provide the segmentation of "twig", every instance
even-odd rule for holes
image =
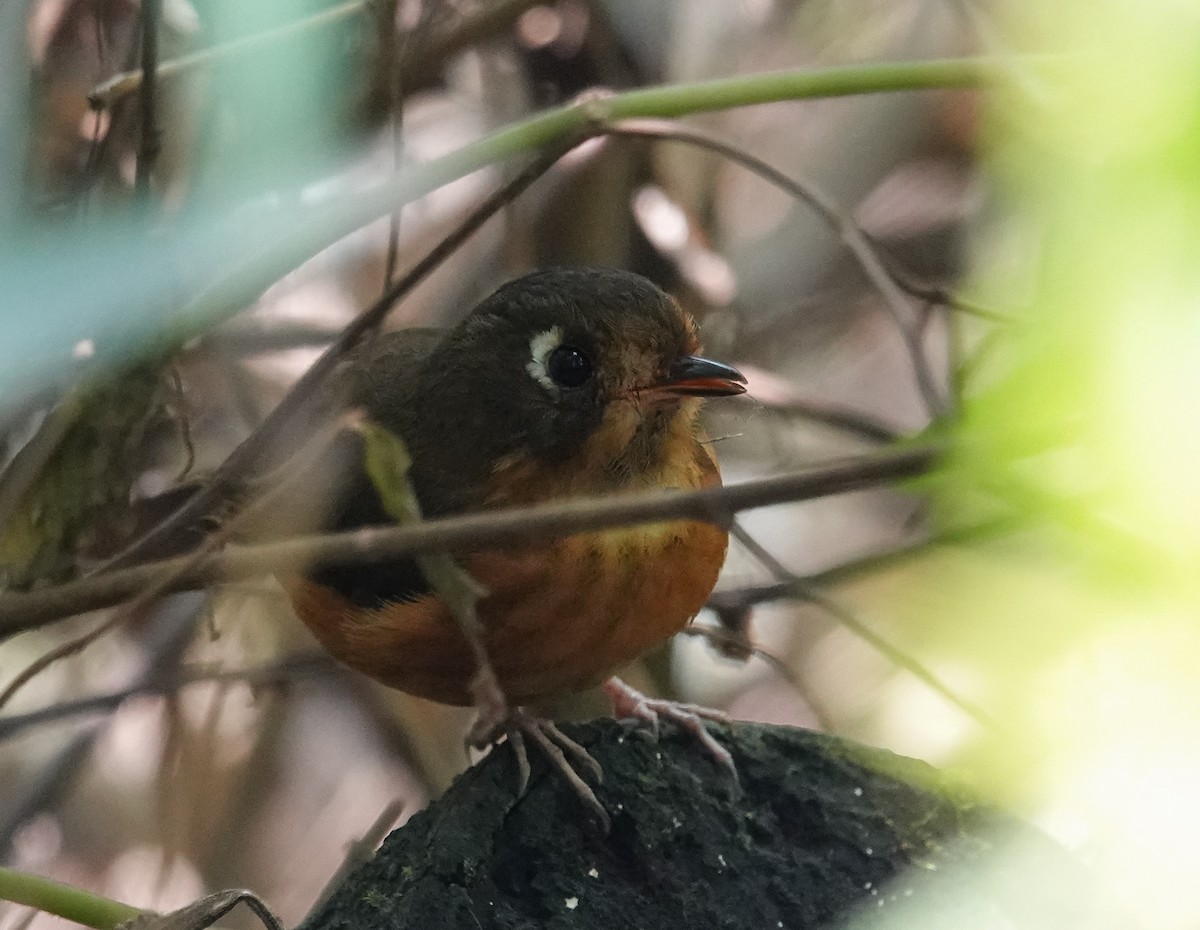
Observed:
[[[0,693],[0,708],[3,708],[22,687],[55,662],[78,653],[107,633],[128,619],[130,611],[121,611],[115,613],[90,630],[63,643],[45,652],[27,665]]]
[[[873,237],[867,235],[867,238],[886,267],[890,275],[899,287],[910,295],[929,303],[944,306],[970,316],[996,324],[1012,324],[1012,318],[1006,314],[969,299],[943,286],[919,280]]]
[[[724,487],[688,492],[660,491],[558,501],[535,506],[429,520],[417,526],[365,528],[344,533],[305,537],[257,546],[228,546],[225,551],[198,559],[185,556],[98,575],[32,592],[0,594],[0,639],[70,616],[119,603],[170,577],[163,590],[181,590],[278,571],[294,570],[297,565],[318,563],[324,565],[374,563],[439,549],[458,551],[483,548],[537,538],[543,540],[585,531],[675,519],[689,519],[724,524],[737,512],[779,503],[806,500],[869,488],[925,474],[935,467],[940,450],[932,446],[918,446]]]
[[[38,674],[60,659],[78,652],[129,619],[134,614],[173,589],[177,578],[183,575],[217,551],[240,526],[251,521],[277,501],[298,482],[308,477],[308,466],[328,447],[344,422],[344,416],[327,424],[299,450],[276,481],[273,475],[263,482],[267,490],[222,525],[202,538],[198,546],[179,561],[172,571],[166,572],[143,588],[132,602],[88,632],[48,651],[30,664],[0,694],[0,709],[4,706],[16,692]]]
[[[397,64],[413,33],[418,31],[424,22],[419,22],[416,27],[401,40],[396,36],[396,23],[398,0],[382,0],[376,4],[376,29],[379,36],[381,63],[380,67],[386,83],[385,89],[387,97],[393,176],[400,171],[403,152],[403,94]],[[383,285],[384,293],[390,288],[394,280],[398,264],[401,212],[398,206],[389,216]],[[423,6],[421,18],[425,19],[427,7]]]
[[[811,181],[800,181],[786,175],[739,147],[705,131],[662,120],[628,120],[604,124],[605,132],[615,135],[634,136],[687,143],[715,152],[744,167],[807,204],[838,234],[872,285],[880,295],[907,348],[919,392],[931,417],[936,418],[945,412],[946,404],[934,379],[919,336],[909,318],[911,311],[904,293],[893,278],[868,238],[857,224],[834,200]]]
[[[160,132],[157,115],[157,83],[159,59],[159,35],[163,0],[141,0],[141,72],[143,76],[140,86],[139,103],[140,125],[140,143],[137,155],[135,175],[135,195],[143,207],[149,202],[151,173],[161,147]]]
[[[932,550],[996,537],[1012,530],[1015,524],[1010,520],[996,520],[955,530],[943,532],[918,542],[848,561],[824,570],[796,577],[794,581],[778,580],[768,583],[714,591],[705,605],[718,614],[746,610],[758,604],[791,599],[804,600],[808,590],[838,586],[867,575],[887,570],[927,554]]]
[[[743,636],[723,628],[693,624],[681,631],[681,635],[702,638],[717,646],[733,646],[745,648],[750,656],[759,658],[792,688],[806,704],[822,730],[831,732],[833,728],[831,720],[818,698],[813,694],[800,677],[786,662],[765,648],[757,645]]]
[[[897,666],[904,669],[955,706],[982,725],[993,728],[998,724],[987,712],[958,694],[922,663],[872,630],[854,611],[809,585],[783,565],[741,526],[735,523],[731,528],[731,534],[777,577],[791,585],[795,596],[814,604],[833,616],[838,622]]]
[[[5,809],[0,815],[0,859],[7,860],[11,854],[15,838],[23,827],[40,812],[50,807],[68,789],[86,761],[101,730],[98,724],[78,731],[46,761],[40,764],[31,784],[18,790],[6,787]],[[7,897],[0,887],[0,898]]]
[[[317,672],[327,672],[334,668],[330,657],[324,653],[304,653],[245,669],[221,670],[204,669],[182,670],[168,681],[160,676],[139,681],[124,688],[105,693],[63,702],[21,714],[0,717],[0,740],[8,739],[32,727],[90,714],[113,712],[129,698],[140,695],[158,695],[174,693],[196,683],[213,682],[224,684],[244,683],[252,689],[277,686],[299,677]]]
[[[4,799],[7,807],[0,819],[0,858],[5,857],[17,831],[37,813],[53,803],[69,785],[88,755],[97,736],[102,732],[103,724],[98,724],[80,732],[41,770],[31,786],[20,791],[8,790]],[[164,602],[151,625],[146,645],[147,657],[135,680],[135,685],[168,677],[185,650],[199,621],[205,597],[201,595],[188,595],[169,599]]]
[[[399,79],[405,86],[414,83],[451,56],[490,36],[515,21],[520,14],[545,0],[500,0],[489,5],[462,15],[451,25],[431,36],[415,50],[415,54],[401,58]],[[160,78],[174,78],[190,70],[212,65],[224,60],[254,53],[265,47],[292,40],[307,33],[325,28],[352,17],[370,5],[371,0],[351,0],[301,20],[162,62],[157,70]],[[143,82],[143,70],[130,70],[114,76],[94,87],[88,94],[89,104],[96,109],[107,109],[126,96],[137,91]]]
[[[253,53],[265,46],[290,39],[314,29],[319,29],[358,13],[368,5],[369,0],[351,0],[302,20],[267,31],[244,37],[160,63],[156,70],[156,76],[161,79],[171,78],[190,69],[240,55]],[[88,95],[89,104],[96,110],[107,109],[126,96],[138,91],[145,84],[144,69],[130,70],[117,74],[93,88]]]
[[[403,812],[405,806],[403,800],[395,799],[386,805],[379,815],[359,839],[351,841],[343,861],[331,876],[315,899],[304,919],[300,922],[300,926],[308,925],[310,919],[327,901],[333,893],[351,873],[370,859],[374,852]]]
[[[185,454],[185,461],[175,479],[176,484],[181,483],[194,468],[196,460],[196,450],[187,409],[187,399],[181,375],[177,364],[171,362],[169,366],[172,386],[177,406],[176,417],[180,434],[180,438]]]
[[[900,440],[900,432],[865,414],[837,406],[817,403],[813,401],[796,399],[776,403],[766,402],[756,398],[768,414],[786,417],[795,416],[840,430],[871,442],[889,444]]]

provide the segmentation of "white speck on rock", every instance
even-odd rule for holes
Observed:
[[[86,338],[78,341],[72,348],[72,357],[77,360],[84,360],[92,358],[95,354],[96,348],[94,340]]]
[[[871,847],[867,847],[863,850],[867,856],[872,856],[873,854],[873,848]]]
[[[727,866],[726,860],[724,858],[722,854],[718,854],[717,858],[720,865],[723,868]]]
[[[853,791],[854,796],[859,797],[863,796],[863,789],[860,787],[856,787]]]
[[[597,869],[593,866],[587,873],[589,877],[595,878],[599,878],[599,873]]]
[[[577,908],[579,901],[579,897],[574,896],[564,899],[565,907],[569,910],[573,910]]]

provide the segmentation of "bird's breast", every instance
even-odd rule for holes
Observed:
[[[716,582],[728,542],[723,529],[689,520],[663,524],[578,535],[546,545],[477,553],[465,560],[465,567],[489,592],[478,605],[488,653],[505,692],[517,703],[589,688],[681,630],[703,605]],[[364,611],[333,591],[301,578],[288,583],[297,613],[330,652],[350,666],[397,689],[444,703],[470,704],[469,684],[475,671],[468,645],[444,603],[434,595]]]
[[[510,700],[520,703],[589,688],[681,630],[702,607],[713,588],[725,556],[728,536],[723,528],[688,519],[590,532],[511,548],[480,551],[463,558],[463,566],[488,592],[478,605],[488,656]],[[399,690],[445,703],[470,704],[469,685],[475,672],[472,654],[452,614],[435,594],[367,610],[310,579],[294,578],[286,582],[297,613],[327,650],[351,667]],[[640,486],[684,489],[719,485],[720,477],[714,459],[689,426],[677,436],[661,470],[651,476],[640,474]],[[589,489],[554,483],[563,479],[522,461],[497,469],[493,507],[588,493]]]

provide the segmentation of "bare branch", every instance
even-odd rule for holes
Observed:
[[[0,717],[0,740],[7,739],[36,726],[86,715],[112,712],[133,696],[172,694],[195,683],[212,682],[225,684],[242,683],[253,689],[278,686],[305,675],[333,670],[335,666],[327,653],[303,653],[244,669],[220,670],[205,668],[182,669],[169,677],[159,675],[147,676],[124,688],[100,694],[63,702],[24,713]]]
[[[521,14],[545,0],[498,0],[491,4],[464,14],[443,30],[436,32],[400,60],[398,80],[405,87],[429,75],[433,69],[453,55],[495,34],[515,21]],[[158,78],[168,79],[233,58],[255,53],[266,47],[286,42],[315,30],[319,30],[358,15],[371,5],[370,0],[350,0],[301,20],[162,62],[157,69]],[[94,87],[88,94],[89,105],[98,110],[107,109],[128,95],[138,91],[144,82],[143,69],[133,69],[115,75]]]
[[[94,575],[76,581],[32,592],[0,594],[0,639],[68,617],[121,603],[156,584],[161,592],[186,589],[319,563],[327,565],[380,562],[439,549],[458,551],[565,536],[577,532],[674,519],[692,519],[725,525],[736,512],[786,502],[805,500],[865,489],[927,473],[937,464],[938,448],[920,446],[724,487],[690,492],[661,491],[554,502],[531,507],[429,520],[415,526],[366,528],[345,533],[305,537],[254,547],[233,546],[200,559],[187,556]]]
[[[869,281],[882,297],[884,305],[904,340],[913,367],[916,383],[929,414],[935,418],[945,412],[946,404],[936,384],[918,334],[909,319],[911,312],[906,296],[891,275],[871,242],[859,226],[834,200],[811,181],[800,181],[788,176],[737,146],[702,130],[663,120],[624,120],[600,125],[604,133],[621,136],[635,136],[688,143],[718,153],[751,171],[809,205],[841,238]]]
[[[868,415],[842,407],[801,399],[786,400],[778,403],[768,402],[755,398],[768,414],[785,417],[797,417],[839,430],[870,442],[889,444],[900,440],[899,432]]]
[[[735,523],[730,531],[744,547],[778,578],[791,586],[793,596],[813,604],[833,616],[840,624],[869,645],[898,667],[902,668],[982,725],[993,729],[997,723],[986,711],[961,696],[946,684],[931,670],[918,660],[877,633],[852,610],[809,584],[786,568],[752,536]]]
[[[135,195],[144,208],[149,202],[151,173],[161,147],[160,129],[158,124],[157,103],[159,52],[159,36],[163,0],[141,0],[141,61],[143,78],[140,85],[139,104],[140,126],[140,140],[136,163],[135,180]]]

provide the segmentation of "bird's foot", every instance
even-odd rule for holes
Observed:
[[[518,769],[518,797],[523,796],[528,788],[531,771],[527,748],[527,740],[542,752],[554,770],[566,781],[600,829],[606,834],[611,828],[611,819],[591,788],[579,773],[586,772],[597,784],[603,781],[603,773],[601,767],[586,749],[561,731],[553,721],[531,714],[522,708],[506,708],[503,718],[484,721],[482,714],[473,727],[469,739],[479,749],[495,742],[501,735],[506,736],[513,749]]]
[[[483,749],[487,747],[506,731],[507,722],[513,713],[506,696],[490,664],[484,661],[471,682],[469,690],[472,698],[472,703],[477,712],[475,720],[466,737],[466,746]]]
[[[625,683],[620,678],[612,677],[601,687],[612,703],[615,716],[621,720],[639,721],[649,725],[653,733],[657,738],[660,719],[667,719],[693,735],[704,747],[714,760],[725,768],[737,779],[737,769],[731,754],[717,742],[704,726],[704,720],[729,723],[729,717],[721,711],[693,704],[687,704],[648,697]]]

